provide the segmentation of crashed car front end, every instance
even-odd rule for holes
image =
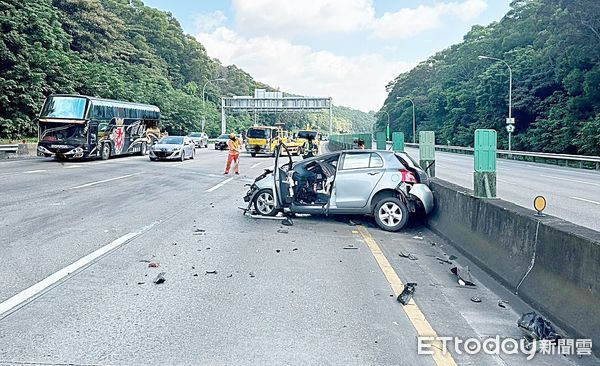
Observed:
[[[263,173],[255,179],[255,181],[251,184],[249,189],[244,197],[244,202],[248,203],[252,201],[255,195],[259,192],[264,189],[270,189],[274,191],[275,189],[273,182],[274,182],[273,175],[273,171],[269,169],[265,169]]]

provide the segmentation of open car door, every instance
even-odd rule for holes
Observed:
[[[292,201],[293,198],[290,194],[290,185],[288,181],[288,173],[291,169],[293,164],[292,156],[284,143],[279,143],[275,148],[275,160],[274,175],[273,173],[275,190],[274,194],[278,206],[282,208],[288,207]],[[280,166],[280,160],[284,159],[287,154],[288,160],[283,166]]]

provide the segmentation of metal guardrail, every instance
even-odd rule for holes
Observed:
[[[5,145],[0,145],[0,151],[6,152],[9,153],[16,153],[18,149],[19,144],[3,144]]]
[[[558,154],[538,152],[516,151],[498,150],[496,155],[500,158],[523,161],[537,162],[582,168],[600,170],[600,156],[571,155],[567,154]],[[458,153],[470,155],[474,154],[474,148],[467,147],[440,145],[436,145],[434,150],[445,152]],[[420,144],[405,143],[406,147],[418,148]]]

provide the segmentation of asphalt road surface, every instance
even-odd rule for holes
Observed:
[[[521,338],[516,322],[520,314],[531,309],[418,223],[399,233],[388,233],[375,228],[371,219],[355,218],[356,227],[345,218],[295,217],[293,227],[283,227],[278,220],[255,219],[241,214],[246,185],[274,160],[242,155],[240,176],[223,176],[226,152],[198,149],[195,160],[182,162],[151,162],[145,157],[129,157],[98,161],[60,163],[45,159],[0,162],[1,251],[0,282],[0,364],[71,365],[280,365],[594,365],[598,358],[537,355],[530,363],[524,355],[471,355],[451,349],[448,355],[418,355],[417,335],[455,336],[482,340],[493,336]],[[469,266],[478,286],[474,290],[459,286],[449,270],[450,265],[435,259],[458,255],[453,262]],[[405,282],[418,282],[413,302],[403,307],[395,298]],[[152,282],[163,271],[166,281],[160,285]],[[400,251],[414,255],[415,261],[398,256]],[[497,305],[499,298],[510,302],[505,309]],[[470,300],[474,295],[483,299],[479,304]]]
[[[566,167],[558,167],[550,165],[498,159],[497,164],[497,197],[533,210],[533,199],[540,194],[547,198],[547,209],[543,212],[595,230],[600,231],[600,172]],[[473,190],[473,156],[440,152],[436,151],[436,177],[443,179]],[[412,156],[418,159],[419,153],[418,148],[407,148],[406,151]]]

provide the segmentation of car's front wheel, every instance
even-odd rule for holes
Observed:
[[[408,221],[409,215],[406,205],[399,199],[395,197],[385,197],[379,201],[375,207],[374,212],[375,221],[380,228],[387,231],[397,231],[403,228]]]
[[[254,200],[254,208],[260,215],[265,216],[275,216],[278,212],[276,208],[275,199],[273,192],[269,189],[265,189],[260,191],[255,195]]]

